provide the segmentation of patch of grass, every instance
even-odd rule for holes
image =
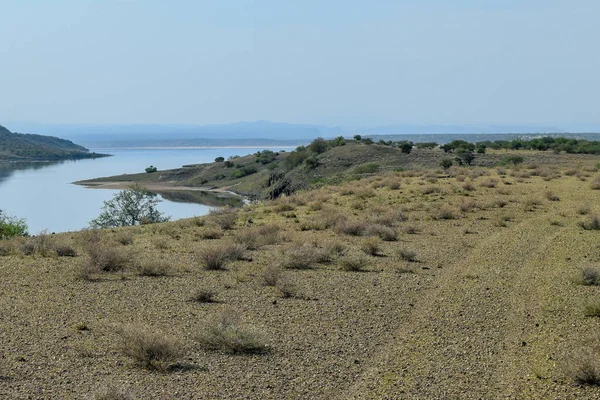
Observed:
[[[268,350],[264,336],[259,332],[251,328],[241,325],[238,317],[229,313],[224,313],[221,316],[201,327],[196,337],[198,343],[204,350],[218,351],[230,354],[258,354],[267,352]]]
[[[181,359],[185,354],[185,347],[180,341],[173,337],[165,335],[161,333],[151,331],[144,327],[135,325],[123,327],[120,331],[121,341],[120,348],[122,353],[132,358],[137,365],[150,370],[163,371],[168,371],[177,360]]]

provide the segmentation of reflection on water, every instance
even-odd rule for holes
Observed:
[[[181,203],[189,203],[202,204],[214,207],[223,207],[227,206],[236,207],[241,207],[244,203],[244,198],[233,194],[194,190],[196,191],[179,190],[174,191],[156,191],[155,193],[159,195],[166,200]]]
[[[66,160],[62,161],[40,162],[0,162],[0,184],[4,181],[11,177],[15,172],[20,171],[33,170],[37,170],[49,167],[56,165],[59,165],[72,160]]]

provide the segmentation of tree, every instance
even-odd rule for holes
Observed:
[[[320,137],[315,139],[307,146],[308,150],[319,155],[327,150],[329,146],[328,142],[324,139]]]
[[[0,209],[0,239],[5,239],[18,236],[28,236],[28,228],[25,220],[10,216],[4,213]]]
[[[114,195],[112,199],[104,202],[103,211],[99,216],[91,221],[90,225],[95,228],[103,228],[129,226],[141,224],[164,222],[168,221],[170,217],[164,215],[157,210],[156,205],[161,201],[157,196],[141,186],[136,184]]]
[[[356,134],[355,136],[354,134],[354,140],[359,141],[363,140],[362,139],[362,136],[360,134]]]
[[[451,159],[445,158],[447,159],[442,159],[440,163],[440,166],[445,169],[449,169],[453,164],[453,162]]]
[[[397,143],[397,147],[401,150],[402,153],[406,154],[410,154],[412,150],[413,144],[413,142],[409,141],[402,141]]]
[[[148,166],[150,167],[145,168],[145,172],[148,173],[152,173],[157,171],[157,168],[152,165]]]
[[[225,161],[224,157],[220,156],[218,157],[216,157],[214,161],[217,162],[223,162]]]

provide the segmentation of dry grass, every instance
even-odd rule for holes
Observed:
[[[371,237],[364,239],[361,243],[360,247],[363,252],[368,255],[374,256],[378,256],[382,255],[381,239],[378,237]]]
[[[202,303],[211,303],[215,302],[215,297],[217,293],[214,290],[205,288],[197,288],[192,294],[189,300],[193,302]]]
[[[590,215],[587,219],[578,223],[580,227],[586,230],[600,230],[600,218],[596,215]]]
[[[600,346],[595,342],[571,352],[564,358],[562,365],[563,373],[578,384],[595,385],[600,385]]]
[[[368,264],[368,260],[364,256],[357,254],[351,254],[340,259],[340,265],[342,270],[351,272],[355,272],[364,271]]]
[[[185,346],[176,338],[161,333],[148,330],[148,328],[136,325],[122,327],[119,331],[121,338],[120,350],[126,355],[132,358],[137,365],[147,369],[161,371],[167,371],[172,368],[174,363],[181,359],[186,353]]]
[[[237,316],[231,313],[223,313],[222,315],[206,324],[200,328],[196,336],[196,340],[202,349],[213,351],[218,351],[230,354],[258,354],[267,352],[268,348],[263,334],[252,328],[243,326]]]
[[[600,268],[593,266],[585,266],[581,268],[581,283],[584,285],[600,285]]]
[[[330,256],[325,249],[320,248],[310,245],[295,245],[288,247],[282,255],[283,260],[280,265],[284,268],[291,269],[307,269],[314,268],[316,264],[322,263],[330,261]]]
[[[110,385],[103,388],[93,395],[94,400],[133,400],[134,398],[131,393],[131,392],[118,386],[114,386]]]

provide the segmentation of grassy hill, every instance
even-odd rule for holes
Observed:
[[[537,161],[503,167],[414,168],[396,172],[398,160],[410,159],[384,148],[356,146],[326,151],[319,157],[360,157],[350,168],[363,164],[360,150],[378,152],[380,169],[339,185],[330,185],[197,218],[128,228],[41,236],[0,242],[0,303],[3,316],[0,320],[0,397],[86,398],[166,398],[453,399],[527,398],[532,399],[598,399],[600,392],[600,256],[598,252],[600,175],[596,157],[526,152]],[[225,172],[223,165],[196,167]],[[333,175],[355,174],[340,167]]]
[[[139,183],[157,190],[174,186],[226,190],[235,192],[253,199],[272,199],[284,194],[289,194],[312,187],[341,183],[378,173],[439,167],[442,160],[449,159],[455,161],[456,154],[444,152],[440,147],[431,149],[414,147],[409,154],[403,153],[400,148],[365,141],[347,140],[341,142],[329,141],[320,151],[312,151],[311,146],[301,147],[292,152],[275,152],[263,151],[255,154],[207,164],[189,165],[176,169],[147,173],[113,176],[78,182],[85,185],[101,187],[121,187],[128,184]],[[523,162],[562,165],[572,163],[572,157],[551,152],[529,151],[518,151]],[[508,156],[515,153],[505,150],[492,150],[482,154],[474,154],[473,166],[492,166],[502,162]],[[578,155],[583,160],[596,160],[597,156],[589,155]]]
[[[84,147],[77,145],[70,141],[55,137],[30,134],[13,133],[4,127],[0,125],[0,161],[25,161],[75,159],[100,157],[105,155],[91,153]]]

